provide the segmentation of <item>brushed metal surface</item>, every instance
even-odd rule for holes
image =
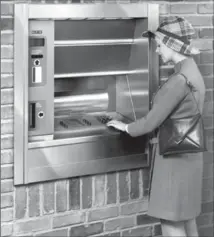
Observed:
[[[132,138],[125,134],[121,133],[116,136],[106,137],[99,137],[99,140],[73,144],[52,147],[36,148],[28,150],[29,165],[28,169],[27,182],[37,182],[37,181],[70,177],[98,173],[120,170],[134,168],[144,167],[147,163],[145,151],[146,143],[146,138],[144,137]]]
[[[85,41],[89,41],[97,42],[97,40],[103,43],[107,41],[121,42],[125,40],[129,42],[132,38],[133,41],[133,35],[135,27],[136,21],[135,19],[123,20],[118,19],[116,20],[110,20],[106,19],[100,20],[95,20],[90,19],[86,20],[55,20],[55,41],[76,41],[77,45],[81,44]]]
[[[115,45],[111,46],[109,45],[98,46],[94,46],[71,47],[55,47],[55,60],[54,64],[55,70],[55,74],[78,73],[94,72],[103,71],[109,71],[128,70],[129,65],[130,47],[129,45]]]
[[[132,39],[103,39],[105,40],[99,39],[90,40],[92,39],[88,40],[63,40],[55,41],[54,43],[55,47],[67,47],[76,46],[74,47],[81,46],[90,46],[94,45],[96,46],[107,45],[121,45],[125,44],[125,45],[129,44],[133,44],[134,42],[134,40]]]
[[[37,18],[44,19],[85,19],[89,18],[98,19],[107,18],[111,19],[130,18],[138,18],[147,17],[148,11],[148,4],[146,3],[134,4],[136,3],[130,4],[122,4],[114,3],[116,4],[100,3],[94,4],[49,4],[45,5],[41,4],[29,4],[29,19],[39,19]]]
[[[40,85],[33,85],[29,83],[28,97],[29,102],[37,102],[41,107],[37,109],[40,110],[45,114],[43,118],[38,117],[38,112],[36,115],[36,122],[37,124],[36,129],[29,129],[28,135],[31,136],[45,135],[50,136],[48,135],[53,135],[54,131],[53,116],[54,118],[54,107],[53,103],[54,97],[54,86],[53,82],[54,74],[54,21],[48,20],[50,21],[37,21],[29,21],[29,36],[34,37],[40,36],[45,38],[45,50],[42,52],[45,63],[42,67],[43,72],[43,78],[44,84]],[[35,34],[34,32],[39,30],[43,32],[40,34]],[[34,50],[40,50],[40,47],[34,47]],[[31,52],[29,52],[29,57],[31,57]],[[29,51],[33,50],[30,47]],[[30,73],[32,68],[29,68]],[[29,75],[29,80],[32,79]]]
[[[148,74],[148,69],[137,69],[133,70],[123,70],[105,71],[87,72],[76,72],[55,74],[54,77],[55,78],[68,78],[85,77],[102,76],[120,75],[125,75],[136,74],[143,73],[147,72]]]
[[[107,92],[102,92],[104,93],[95,93],[79,95],[72,95],[71,93],[66,95],[62,96],[55,97],[54,102],[54,108],[55,112],[63,111],[64,110],[68,110],[71,112],[83,112],[85,113],[90,112],[107,111],[108,107],[108,105],[109,97]]]
[[[28,29],[28,5],[26,4],[19,5],[15,4],[15,12],[14,19],[15,17],[14,26],[14,182],[16,185],[24,183],[24,176],[25,164],[27,155],[28,131]]]
[[[130,155],[119,157],[114,157],[106,159],[95,160],[91,159],[91,160],[87,162],[69,163],[67,162],[64,164],[54,166],[50,162],[48,166],[37,167],[28,167],[27,174],[28,178],[27,183],[32,183],[51,180],[55,179],[56,180],[69,177],[75,177],[82,176],[82,174],[87,175],[99,174],[118,171],[148,167],[148,158],[147,154],[143,153],[142,154]],[[36,157],[33,151],[29,150],[29,156],[33,156],[34,160]],[[68,160],[71,160],[71,154],[67,155]],[[66,158],[66,155],[62,156]],[[63,153],[63,148],[62,151]]]

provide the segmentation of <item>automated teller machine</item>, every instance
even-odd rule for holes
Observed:
[[[69,4],[63,5],[15,4],[15,120],[15,139],[14,143],[15,159],[15,184],[29,183],[99,173],[144,167],[149,165],[149,152],[148,135],[135,138],[105,125],[110,119],[117,119],[129,124],[149,112],[151,97],[158,84],[158,61],[153,40],[142,38],[142,32],[148,29],[155,30],[158,24],[158,8],[156,4],[139,4]],[[21,59],[19,55],[24,55]]]

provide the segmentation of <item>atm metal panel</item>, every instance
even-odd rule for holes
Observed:
[[[90,141],[83,143],[77,143],[65,145],[49,147],[34,148],[28,149],[28,174],[27,179],[29,182],[53,179],[54,178],[62,178],[106,172],[120,170],[124,170],[128,168],[139,168],[148,164],[147,154],[145,154],[146,138],[144,137],[140,137],[132,139],[129,136],[125,135],[125,139],[118,139],[118,136],[106,137],[99,137],[99,139],[94,141]]]
[[[106,127],[105,122],[100,118],[107,116],[129,123],[146,115],[150,108],[152,95],[158,84],[158,58],[155,54],[155,43],[150,39],[142,38],[142,31],[149,29],[155,30],[158,25],[158,5],[145,3],[128,5],[124,4],[38,4],[16,3],[15,8],[15,27],[14,36],[15,42],[14,65],[14,103],[15,111],[14,118],[15,122],[14,135],[14,181],[16,185],[86,175],[138,168],[148,166],[150,154],[147,135],[135,138],[111,128]],[[43,41],[47,47],[43,49],[38,47],[43,45]],[[24,60],[19,60],[22,53]],[[46,59],[47,66],[42,65]],[[34,120],[32,114],[37,114]],[[36,62],[39,57],[41,62]],[[31,42],[30,38],[36,39]]]

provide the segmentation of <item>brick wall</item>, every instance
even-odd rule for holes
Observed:
[[[1,4],[1,26],[2,30],[1,35],[1,228],[1,236],[157,236],[161,234],[158,220],[146,216],[148,201],[148,169],[133,170],[93,176],[75,178],[53,182],[42,183],[19,187],[13,187],[13,67],[13,19],[14,3],[19,1],[3,0]],[[213,120],[213,8],[212,1],[202,1],[197,0],[181,1],[171,0],[173,1],[152,1],[160,4],[161,16],[177,14],[187,17],[197,29],[197,36],[193,43],[202,51],[195,59],[204,77],[207,90],[204,112],[205,125],[208,138],[208,151],[204,153],[204,168],[202,213],[197,219],[201,236],[213,236]],[[161,79],[165,79],[172,71],[171,66],[161,65],[160,70]],[[71,0],[58,0],[62,3],[71,3]],[[32,2],[46,2],[43,0],[32,0]],[[88,0],[85,2],[98,2],[98,0]],[[47,2],[58,3],[53,0],[46,0]],[[106,2],[113,2],[117,0],[106,0]],[[128,0],[121,0],[121,2],[129,2]],[[138,0],[132,0],[131,2],[138,2]]]

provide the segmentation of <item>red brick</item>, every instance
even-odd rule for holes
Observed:
[[[1,119],[9,119],[13,118],[14,114],[14,110],[12,109],[14,109],[13,105],[2,105],[1,108]]]
[[[43,1],[41,0],[31,0],[32,3],[41,3]],[[46,0],[46,1],[47,1],[48,0]]]
[[[118,207],[109,207],[105,208],[93,210],[90,210],[88,214],[88,220],[89,222],[99,220],[115,217],[119,215],[119,211]]]
[[[2,194],[1,197],[1,208],[12,207],[13,205],[13,193],[5,193],[7,194]]]
[[[58,0],[59,3],[63,4],[64,2],[64,4],[68,3],[68,0]]]
[[[55,216],[53,218],[53,228],[65,227],[66,226],[74,225],[82,223],[85,221],[85,213],[77,212],[79,213],[63,214],[65,215]]]
[[[13,75],[9,74],[1,74],[1,89],[5,88],[9,88],[13,87]]]
[[[13,165],[2,165],[1,168],[1,179],[8,179],[13,178]]]
[[[203,181],[203,190],[207,190],[208,189],[209,190],[213,188],[214,187],[213,184],[214,180],[213,182],[213,177],[209,177],[211,178],[204,178]]]
[[[1,132],[2,136],[4,134],[12,134],[13,132],[14,125],[14,121],[12,120],[2,120],[1,123]],[[3,160],[1,160],[1,164],[3,164],[5,161]],[[6,161],[7,163],[11,163],[13,162]]]
[[[32,185],[30,186],[29,187],[28,196],[29,204],[28,208],[29,212],[29,217],[35,217],[40,215],[40,194],[39,185]]]
[[[117,231],[117,232],[111,232],[111,233],[104,234],[104,235],[102,234],[101,235],[96,235],[96,237],[120,237],[121,235],[120,235],[120,232]],[[94,237],[95,237],[95,236]]]
[[[206,138],[207,139],[213,141],[213,135],[214,129],[213,128],[209,128],[205,130]]]
[[[16,219],[20,219],[25,217],[27,208],[27,198],[26,187],[22,186],[15,188],[15,215]]]
[[[14,142],[13,135],[2,135],[1,138],[1,149],[9,149],[13,148]],[[11,177],[13,177],[12,175]]]
[[[203,14],[212,14],[213,12],[213,4],[211,3],[208,3],[204,4],[198,4],[198,13]]]
[[[14,41],[14,37],[13,33],[9,32],[1,32],[1,45],[12,45]]]
[[[201,0],[185,0],[183,1],[190,2],[201,2]],[[213,0],[207,0],[207,2],[211,1]]]
[[[211,189],[203,190],[202,195],[202,202],[208,202],[213,201],[213,188]]]
[[[204,163],[209,164],[213,164],[214,160],[213,156],[214,158],[214,156],[213,152],[205,152],[204,151],[203,156]]]
[[[7,30],[13,30],[14,24],[14,23],[13,19],[9,18],[1,18],[1,29],[2,31]]]
[[[61,229],[59,230],[55,230],[42,233],[37,234],[34,236],[45,237],[67,237],[68,235],[68,229]]]
[[[198,65],[200,71],[203,76],[209,76],[213,75],[213,65],[211,64],[208,65],[207,63],[207,65],[203,64],[204,65],[200,64],[202,65]]]
[[[5,4],[1,4],[1,15],[13,15],[13,11],[14,5],[12,4],[7,4],[9,3]]]
[[[186,14],[197,13],[197,5],[195,4],[177,3],[179,4],[172,4],[170,7],[170,13],[175,14]]]
[[[82,207],[83,209],[88,208],[90,208],[92,205],[92,178],[90,176],[86,176],[82,178],[82,189],[81,194],[82,192]]]
[[[12,59],[13,57],[13,48],[10,44],[10,46],[1,46],[1,59]]]
[[[99,222],[100,223],[95,223],[87,225],[83,225],[72,227],[71,227],[70,231],[70,235],[68,236],[72,237],[76,236],[80,237],[84,237],[92,235],[98,234],[103,232],[103,223]]]
[[[213,177],[213,164],[204,164],[203,169],[203,177],[206,178]]]
[[[112,231],[120,229],[130,228],[134,226],[135,226],[135,217],[133,216],[130,216],[126,217],[121,217],[108,220],[105,221],[105,231]]]
[[[113,204],[117,202],[117,186],[116,177],[117,179],[116,173],[108,173],[107,176],[107,204]]]
[[[14,159],[13,158],[13,150],[1,150],[1,164],[9,164],[13,163]]]
[[[94,195],[93,206],[104,206],[105,204],[105,176],[103,175],[96,175],[94,178],[94,192],[95,190]]]
[[[129,175],[127,171],[122,171],[124,172],[119,172],[119,199],[121,203],[124,202],[128,201],[129,199],[129,185],[128,187],[129,181]]]
[[[13,180],[2,180],[1,183],[1,193],[3,193],[12,192],[14,188],[13,185]]]
[[[67,182],[64,180],[56,182],[56,211],[59,212],[63,212],[67,210]]]
[[[213,50],[213,40],[211,39],[197,39],[192,41],[192,45],[197,48],[201,51]]]
[[[122,237],[137,236],[149,237],[152,236],[152,227],[150,226],[146,226],[144,227],[140,227],[122,232]]]
[[[139,198],[140,193],[139,192],[139,170],[133,170],[131,171],[130,171],[131,187],[130,193],[130,197],[131,199],[135,199]]]
[[[149,182],[150,180],[149,181],[150,177],[150,169],[146,168],[148,169],[143,169],[142,172],[142,176],[143,192],[143,197],[147,197],[148,195]]]
[[[213,58],[214,56],[213,51],[207,51],[205,52],[201,52],[200,59],[200,63],[203,64],[209,64],[209,63],[213,64]]]
[[[121,205],[121,215],[126,215],[135,214],[141,212],[147,211],[148,209],[148,202],[144,200],[140,200],[140,201],[132,203],[128,203]]]
[[[159,219],[151,217],[145,214],[140,214],[142,215],[137,215],[137,225],[142,225],[151,224],[159,222]]]
[[[203,114],[205,117],[213,116],[213,101],[208,101],[204,103]]]
[[[162,236],[162,231],[160,223],[159,225],[154,225],[153,228],[153,236]]]
[[[1,102],[2,106],[4,104],[12,104],[14,102],[13,98],[14,92],[12,88],[7,88],[9,89],[2,89],[1,92]]]
[[[16,237],[33,237],[33,234],[31,233],[24,233],[26,234],[22,234],[18,235],[20,234],[16,235]]]
[[[213,37],[213,32],[214,34],[213,29],[214,28],[201,28],[199,32],[199,37],[202,38],[207,38],[212,39]]]
[[[162,3],[160,3],[159,6],[159,14],[162,15],[167,15],[168,14],[170,10],[170,8],[169,4],[166,2]]]
[[[212,202],[202,203],[202,213],[213,213],[213,200]]]
[[[80,209],[80,178],[73,178],[69,180],[69,210],[73,210]]]
[[[212,140],[207,139],[206,142],[206,147],[208,152],[212,152],[214,147],[214,141]]]
[[[213,215],[212,213],[208,213],[204,214],[203,213],[197,217],[196,220],[198,226],[202,226],[212,224],[213,222]]]
[[[194,26],[212,26],[213,24],[213,18],[212,16],[202,15],[204,16],[200,15],[196,15],[198,16],[185,16],[186,19]]]
[[[1,60],[1,73],[13,73],[13,62],[10,60],[3,60],[5,61]]]
[[[34,232],[37,231],[50,230],[51,228],[51,218],[47,217],[41,218],[41,217],[36,219],[30,220],[28,220],[16,222],[14,224],[14,231],[15,237],[17,234],[28,233],[34,231]]]
[[[43,214],[48,214],[53,213],[55,208],[54,209],[55,205],[55,200],[54,183],[52,182],[47,182],[49,183],[44,183],[43,186]]]
[[[13,231],[13,224],[11,223],[5,223],[3,224],[2,222],[1,227],[1,235],[2,237],[5,236],[11,236]]]
[[[207,89],[214,88],[213,77],[214,76],[206,76],[208,77],[205,76],[203,77],[206,88]]]
[[[208,89],[207,91],[206,89],[205,97],[205,101],[213,101],[213,89]]]
[[[212,225],[200,228],[199,229],[199,236],[202,237],[213,237],[214,230],[213,225],[212,223]]]
[[[13,220],[13,209],[12,208],[9,208],[5,209],[1,209],[1,223],[4,222],[8,222]]]

